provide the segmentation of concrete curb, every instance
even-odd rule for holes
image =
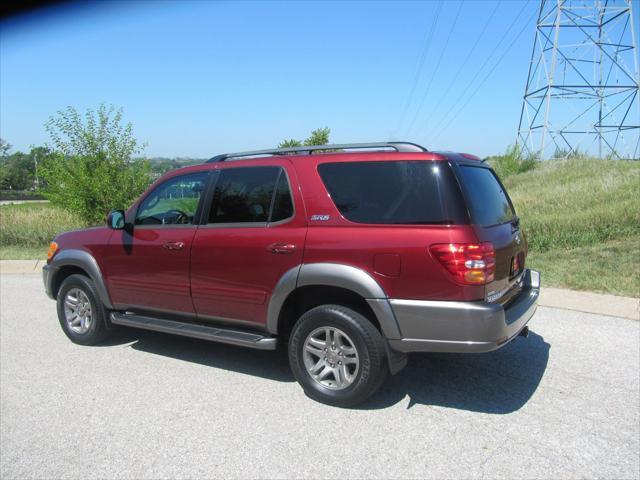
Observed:
[[[539,306],[565,309],[624,318],[635,320],[640,320],[640,299],[613,295],[569,290],[547,287],[543,287],[540,295]],[[45,260],[0,260],[0,274],[40,274],[43,264],[47,264]]]
[[[46,260],[0,260],[0,274],[17,274],[40,273],[43,265],[46,264]]]
[[[640,299],[636,298],[618,296],[607,294],[577,291],[547,287],[542,287],[538,305],[542,306],[565,309],[610,316],[620,317],[640,321]]]

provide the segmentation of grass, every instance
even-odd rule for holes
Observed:
[[[42,260],[46,259],[47,246],[41,247],[30,247],[7,245],[0,245],[0,260],[31,260],[33,259]]]
[[[28,204],[6,205],[0,206],[0,259],[20,259],[41,258],[45,257],[49,242],[60,232],[84,227],[83,222],[72,214],[47,203],[37,203],[35,204]]]
[[[627,238],[622,240],[608,241],[598,245],[584,246],[571,249],[553,250],[542,252],[531,251],[528,258],[528,266],[541,272],[543,286],[551,286],[576,290],[582,290],[636,297],[640,297],[640,277],[639,273],[640,243],[637,238]]]
[[[611,240],[640,236],[640,209],[638,205],[638,197],[640,193],[640,161],[562,160],[544,162],[537,169],[507,177],[504,181],[523,224],[531,249],[539,252],[593,245]]]
[[[541,270],[544,284],[573,289],[639,296],[640,284],[640,210],[638,199],[640,192],[640,162],[584,159],[542,162],[536,169],[504,178],[504,183],[514,203],[528,241],[530,250],[528,266]]]

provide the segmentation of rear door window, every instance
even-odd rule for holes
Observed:
[[[420,161],[376,161],[374,162],[355,162],[325,163],[318,166],[319,173],[330,195],[341,214],[351,222],[374,224],[431,224],[436,225],[469,223],[458,186],[450,166],[446,162]]]
[[[274,195],[273,201],[273,205],[270,222],[276,222],[285,220],[293,216],[294,208],[287,176],[283,170],[281,170]]]
[[[213,224],[242,223],[263,223],[283,220],[293,215],[293,206],[288,183],[283,169],[279,167],[241,167],[222,169],[216,183],[208,223]]]
[[[503,224],[511,221],[514,215],[514,212],[510,201],[505,191],[492,170],[487,168],[464,165],[460,165],[460,170],[462,183],[467,194],[469,204],[468,207],[470,211],[473,223],[483,226],[489,226]]]

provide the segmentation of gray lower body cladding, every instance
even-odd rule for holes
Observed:
[[[399,353],[418,352],[486,352],[499,348],[517,336],[523,329],[536,311],[540,287],[540,275],[537,271],[526,270],[523,276],[522,291],[504,307],[500,304],[484,302],[428,301],[418,300],[388,299],[383,297],[383,292],[370,288],[357,292],[364,296],[378,319],[391,350]],[[70,251],[62,253],[50,264],[43,267],[43,280],[47,295],[54,299],[53,286],[60,263],[83,267],[96,283],[101,300],[111,309],[109,297],[95,260],[84,252]],[[277,315],[270,312],[270,320],[267,324],[269,332],[277,331]],[[361,285],[359,276],[354,280],[347,276],[352,281],[349,285],[333,282],[338,287]],[[337,266],[351,274],[354,269],[346,266]],[[326,272],[320,271],[324,274],[320,280],[326,280]],[[294,289],[296,275],[292,275]],[[364,272],[356,271],[361,278]],[[364,287],[371,286],[365,282]],[[319,265],[326,269],[327,265]]]
[[[522,292],[504,307],[499,304],[479,302],[427,301],[391,299],[390,303],[401,333],[401,339],[389,339],[390,348],[401,352],[449,352],[474,353],[491,351],[501,347],[517,336],[527,324],[536,311],[540,288],[540,276],[537,271],[527,270],[523,277]]]
[[[43,281],[46,293],[49,298],[54,299],[52,284],[52,267],[49,265],[45,265],[42,271]]]

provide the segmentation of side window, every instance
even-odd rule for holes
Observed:
[[[282,171],[281,171],[276,189],[274,195],[273,208],[270,222],[277,222],[292,217],[294,212],[292,198],[286,174]]]
[[[511,221],[515,213],[512,208],[511,203],[506,193],[493,172],[487,168],[463,165],[460,168],[462,182],[467,190],[470,211],[473,222],[483,226],[489,226],[503,224]]]
[[[161,225],[192,224],[200,198],[206,187],[208,172],[200,172],[171,178],[158,186],[145,198],[138,208],[135,220],[135,225]]]
[[[208,221],[210,224],[223,223],[267,223],[270,219],[270,213],[273,205],[277,202],[280,216],[282,210],[286,215],[287,201],[284,197],[285,192],[288,196],[288,186],[285,175],[280,167],[239,167],[237,168],[228,168],[221,170],[215,188]],[[281,178],[282,178],[286,187],[281,187]],[[290,195],[288,202],[291,204]],[[290,214],[282,218],[287,218]]]

